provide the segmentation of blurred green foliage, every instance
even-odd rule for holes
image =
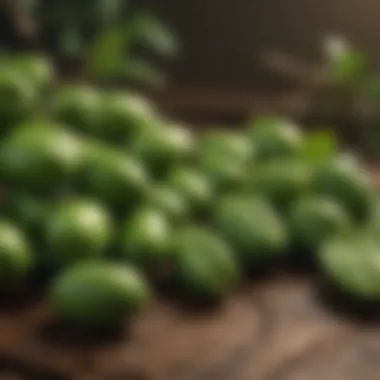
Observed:
[[[60,62],[75,62],[85,76],[92,80],[101,82],[125,80],[144,85],[161,85],[165,78],[159,68],[161,60],[173,59],[179,53],[179,46],[172,30],[150,9],[143,6],[141,2],[124,0],[12,0],[8,4],[10,15],[15,21],[16,27],[24,30],[28,24],[28,37],[34,44],[52,55]]]
[[[311,163],[316,164],[320,164],[325,162],[331,159],[338,150],[338,145],[337,136],[331,128],[326,128],[320,129],[311,132],[306,136],[300,152],[300,157],[304,160]]]
[[[338,36],[328,36],[324,41],[323,48],[324,46],[324,56],[327,69],[327,73],[328,79],[331,83],[348,87],[355,85],[359,85],[362,80],[368,76],[368,57],[364,52],[352,45],[342,37]]]
[[[379,111],[380,107],[380,74],[373,70],[370,65],[370,57],[366,52],[357,47],[352,44],[342,36],[329,36],[324,41],[324,62],[326,71],[327,87],[324,93],[324,99],[329,97],[333,104],[335,113],[340,112],[343,114],[349,111],[352,119],[357,120],[360,130],[358,134],[359,142],[367,155],[378,158],[380,154],[380,115]]]

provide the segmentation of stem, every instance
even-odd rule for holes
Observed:
[[[324,67],[320,65],[315,65],[307,63],[287,54],[274,50],[266,50],[261,55],[260,60],[264,67],[286,77],[291,80],[308,88],[315,88],[324,86],[326,82],[326,76],[324,72]]]

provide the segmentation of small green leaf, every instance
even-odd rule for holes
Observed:
[[[125,65],[124,76],[129,80],[137,84],[145,85],[155,87],[159,87],[163,85],[165,81],[165,76],[152,65],[145,61],[137,58],[129,58]]]
[[[331,35],[323,40],[323,51],[330,79],[333,83],[346,85],[351,84],[356,84],[358,80],[360,80],[366,71],[368,63],[368,58],[366,54],[349,43],[347,39],[342,36]]]
[[[349,80],[352,78],[354,79],[361,76],[365,71],[367,67],[367,59],[366,55],[362,52],[358,50],[353,50],[343,58],[337,63],[335,75],[336,75],[337,79],[344,80],[344,81]]]
[[[333,82],[341,84],[345,84],[354,83],[361,78],[366,71],[367,67],[367,59],[366,55],[362,52],[358,50],[352,49],[339,57],[335,60],[329,63],[329,68],[330,78]]]
[[[301,158],[313,163],[319,164],[320,163],[328,160],[336,153],[338,146],[338,141],[336,136],[332,130],[327,129],[325,130],[320,130],[309,133],[306,137],[303,144],[301,151]]]
[[[136,41],[148,47],[156,53],[166,57],[171,57],[176,55],[179,50],[178,44],[173,32],[167,26],[151,13],[147,12],[143,12],[134,16],[134,20],[130,22],[133,24],[132,28],[134,37]]]
[[[87,74],[94,78],[106,78],[115,75],[115,73],[119,73],[124,65],[126,53],[129,46],[129,35],[123,26],[115,26],[105,29],[99,34],[91,48],[88,56],[87,67]]]

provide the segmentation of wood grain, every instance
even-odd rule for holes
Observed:
[[[280,277],[267,281],[249,284],[225,303],[215,308],[189,311],[178,307],[166,300],[158,301],[142,316],[124,327],[124,331],[86,336],[54,323],[51,312],[42,300],[17,309],[1,311],[0,320],[0,379],[83,380],[277,380],[339,380],[376,379],[380,365],[380,329],[376,326],[352,321],[336,313],[322,302],[312,281],[300,278]]]

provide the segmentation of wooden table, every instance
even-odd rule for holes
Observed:
[[[378,379],[380,371],[380,328],[375,325],[349,319],[346,314],[338,312],[324,301],[315,285],[310,279],[285,275],[279,275],[269,280],[254,281],[247,285],[221,306],[207,310],[185,310],[166,300],[159,301],[123,332],[105,335],[81,337],[62,327],[54,326],[48,309],[42,301],[2,311],[0,318],[0,379],[47,380],[150,380],[355,380]]]

